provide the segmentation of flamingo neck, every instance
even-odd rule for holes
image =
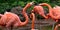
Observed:
[[[50,12],[52,9],[52,8],[49,4],[45,4],[45,6],[47,6]]]
[[[34,29],[34,25],[35,17],[34,13],[31,14],[32,18],[31,16],[32,20],[32,27],[30,28]]]
[[[26,22],[21,22],[20,20],[20,25],[18,26],[22,26],[27,24],[28,22],[28,16],[26,12],[26,10],[32,5],[28,3],[23,9],[22,13],[26,20],[24,21]]]
[[[53,14],[53,8],[49,5],[47,5],[49,9],[49,13],[51,17],[51,18],[55,18],[55,16]]]
[[[23,15],[25,18],[26,19],[25,22],[21,22],[20,25],[22,26],[27,24],[28,22],[28,17],[26,13],[24,12],[23,11]]]
[[[49,15],[52,17],[50,18],[55,18],[55,16],[53,14],[53,8],[48,4],[45,5],[48,6],[49,10]]]

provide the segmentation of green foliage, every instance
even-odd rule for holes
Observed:
[[[12,7],[19,6],[23,7],[28,3],[33,1],[38,4],[41,3],[47,3],[51,5],[53,7],[56,5],[60,5],[60,0],[56,1],[58,0],[0,0],[0,13],[5,12],[7,8],[8,9],[11,9]],[[34,8],[31,8],[27,10],[32,10]]]

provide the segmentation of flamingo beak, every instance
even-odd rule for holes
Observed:
[[[34,1],[29,3],[32,5],[36,4],[34,2]]]

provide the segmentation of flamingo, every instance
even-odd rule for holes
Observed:
[[[47,13],[48,17],[50,17],[55,20],[57,20],[55,21],[59,23],[60,22],[59,18],[60,20],[60,6],[56,6],[52,8],[49,4],[45,3],[40,4],[38,5],[44,6],[48,6],[49,10],[49,11],[48,15]],[[55,30],[57,30],[60,25],[60,24],[57,24],[54,29]]]
[[[21,22],[18,16],[18,15],[15,14],[10,12],[5,12],[4,15],[3,14],[0,20],[0,25],[5,26],[8,28],[11,27],[11,26],[16,27],[18,27],[26,25],[28,22],[28,16],[26,12],[26,9],[33,5],[34,2],[31,2],[27,4],[23,9],[22,13],[26,20],[24,21],[26,22]],[[8,29],[8,30],[9,30],[10,29]]]
[[[33,10],[31,11],[34,12],[42,16],[46,19],[49,18],[44,14],[44,10],[42,6],[34,6]]]
[[[57,24],[54,30],[58,30],[58,28],[60,25],[60,10],[60,6],[58,6],[54,7],[55,12],[54,10],[55,13],[54,13],[56,17],[56,19],[57,21],[55,22],[59,23],[59,24]]]
[[[33,10],[31,11],[32,13],[36,13],[42,16],[46,19],[48,18],[48,17],[44,15],[44,10],[42,6],[34,6]],[[34,15],[32,14],[30,15],[32,19],[32,29],[30,30],[34,30],[34,24],[35,18],[35,14]]]
[[[34,6],[33,10],[31,11],[32,13],[30,16],[31,19],[32,17],[32,29],[30,30],[35,30],[34,27],[35,15],[34,13],[36,13],[42,16],[47,19],[48,17],[44,15],[44,11],[42,6]]]
[[[34,30],[34,27],[35,15],[34,13],[31,13],[30,17],[32,20],[32,24],[31,28],[33,29],[30,30]]]

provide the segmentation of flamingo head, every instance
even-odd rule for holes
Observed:
[[[34,5],[34,2],[31,2],[26,5],[29,7],[31,6]]]

